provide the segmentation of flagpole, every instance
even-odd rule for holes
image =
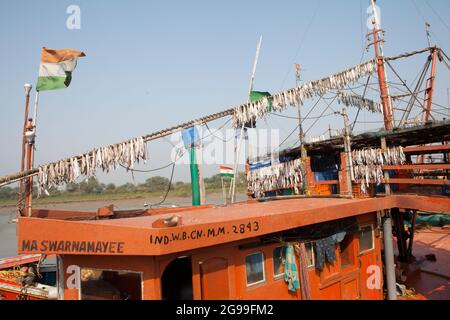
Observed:
[[[239,140],[239,144],[237,146],[235,145],[234,154],[235,152],[234,174],[230,186],[230,191],[231,203],[235,203],[235,190],[238,161],[242,140],[245,129],[245,124],[243,124]],[[256,51],[255,57],[252,70],[252,74],[250,80],[248,95],[248,101],[251,102],[251,93],[253,90],[254,79],[255,77],[262,41],[262,35],[261,35],[257,46]],[[253,153],[253,148],[249,137],[249,145],[248,149],[250,154],[248,155],[250,159],[254,156]],[[235,138],[235,143],[238,141]]]
[[[26,138],[26,128],[28,119],[29,111],[29,107],[30,93],[32,88],[31,84],[26,83],[24,86],[26,98],[24,117],[24,121],[22,139],[22,143],[21,166],[21,172],[24,172],[25,168],[26,146],[27,143]],[[20,215],[24,215],[23,204],[23,192],[24,182],[22,179],[19,184],[19,200],[17,208],[19,216]]]
[[[34,109],[33,124],[33,125],[36,130],[37,119],[37,115],[39,100],[39,93],[41,92],[37,91],[36,92],[34,105]]]
[[[37,115],[39,103],[39,91],[36,91],[34,106],[33,124],[32,129],[34,134],[32,135],[34,136],[33,141],[29,143],[30,149],[29,147],[29,151],[31,154],[31,160],[29,164],[29,168],[26,170],[30,170],[35,167],[34,166],[35,150],[36,130],[37,122]],[[32,197],[33,183],[33,179],[34,178],[30,177],[28,195],[28,204],[27,208],[28,212],[28,216],[31,216],[32,210]]]

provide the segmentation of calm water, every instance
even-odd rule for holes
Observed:
[[[14,213],[15,208],[0,208],[0,258],[2,258],[17,255],[17,251],[16,228],[16,223],[10,223],[10,215],[7,211]]]

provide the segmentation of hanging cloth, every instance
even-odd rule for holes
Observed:
[[[334,234],[328,237],[314,241],[315,255],[315,265],[317,270],[322,271],[325,264],[325,258],[328,263],[333,264],[336,259],[336,255],[335,252],[336,248],[336,244],[340,243],[345,237],[346,233],[345,231],[341,231]]]
[[[304,242],[297,244],[296,247],[299,258],[300,275],[301,285],[301,289],[302,299],[305,300],[311,300],[311,290],[309,280],[307,261],[307,254],[306,247]]]
[[[288,283],[288,287],[289,291],[295,292],[300,286],[299,281],[296,262],[295,255],[294,246],[291,244],[286,244],[284,248],[286,251],[285,250],[284,271],[284,280]]]

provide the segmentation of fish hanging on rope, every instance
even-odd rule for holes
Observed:
[[[358,108],[367,110],[374,113],[382,113],[382,107],[380,103],[374,101],[354,94],[350,94],[343,92],[339,91],[337,95],[337,99],[338,103],[342,103],[348,107],[349,106],[357,107]]]
[[[250,170],[247,174],[247,179],[248,191],[255,195],[256,198],[263,198],[266,192],[274,191],[284,189],[294,189],[295,194],[300,194],[300,186],[302,181],[302,177],[301,173],[304,167],[302,159],[297,159],[287,162],[281,163],[266,167]]]
[[[354,181],[360,183],[362,192],[367,194],[367,189],[371,183],[375,183],[379,185],[384,182],[384,174],[382,168],[385,165],[403,165],[406,161],[406,157],[401,146],[382,149],[378,148],[378,149],[371,148],[355,150],[352,151],[352,157]]]
[[[303,105],[305,100],[323,95],[331,90],[338,90],[342,89],[347,85],[353,83],[363,77],[373,73],[376,69],[376,64],[375,60],[371,60],[363,64],[353,67],[341,72],[319,80],[309,82],[295,88],[275,94],[270,97],[265,97],[262,99],[244,104],[234,108],[233,117],[233,124],[235,128],[240,127],[244,124],[250,121],[254,121],[258,118],[264,118],[270,112],[279,112],[283,111],[289,106]],[[268,103],[270,98],[272,103]]]
[[[141,160],[146,161],[147,157],[147,146],[142,136],[119,144],[92,150],[80,156],[71,158],[47,165],[40,166],[38,169],[38,196],[40,196],[42,191],[54,187],[67,183],[74,183],[80,176],[93,177],[97,169],[101,169],[107,172],[112,168],[116,169],[122,163],[126,165],[127,170],[132,169],[135,163]]]

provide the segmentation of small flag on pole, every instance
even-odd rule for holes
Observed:
[[[59,50],[50,49],[43,47],[41,55],[41,62],[39,70],[39,75],[36,87],[36,91],[41,91],[68,88],[72,78],[72,73],[77,64],[77,58],[86,56],[83,52],[71,49],[57,49]]]
[[[224,166],[219,166],[220,174],[222,177],[234,177],[234,172],[233,168]]]

